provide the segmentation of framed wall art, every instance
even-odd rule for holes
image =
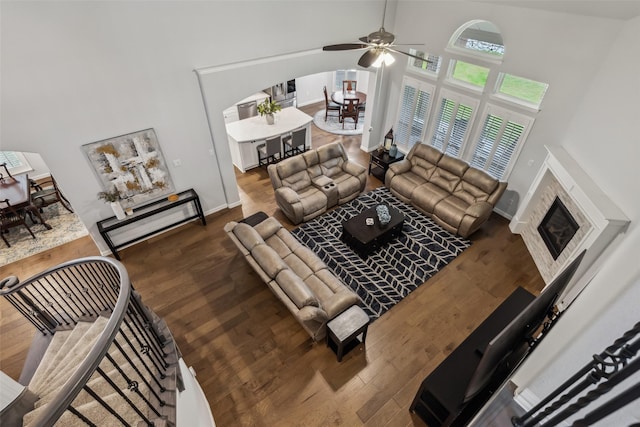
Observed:
[[[133,207],[151,200],[173,193],[175,189],[165,160],[156,136],[152,128],[91,143],[82,146],[102,185],[104,190],[110,192],[114,190],[118,192],[123,207]]]

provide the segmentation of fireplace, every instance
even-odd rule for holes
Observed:
[[[542,239],[549,251],[553,259],[557,260],[558,257],[576,233],[579,228],[578,224],[569,211],[557,196],[546,214],[537,229]]]
[[[560,304],[563,309],[576,297],[597,271],[596,260],[617,235],[625,231],[629,221],[624,214],[593,181],[573,158],[561,147],[546,147],[548,152],[544,162],[510,224],[511,231],[520,234],[546,284],[550,283],[571,261],[580,251],[587,250],[582,263]]]

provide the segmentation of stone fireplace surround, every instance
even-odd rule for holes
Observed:
[[[513,233],[520,234],[547,285],[581,252],[586,249],[587,253],[566,292],[560,305],[565,309],[586,285],[592,276],[586,272],[602,252],[618,234],[624,232],[629,221],[624,214],[593,181],[570,155],[561,147],[549,146],[547,156],[543,164],[510,224],[510,228]],[[562,201],[579,226],[578,230],[555,261],[536,229],[557,197]]]

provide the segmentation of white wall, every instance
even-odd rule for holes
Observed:
[[[564,146],[631,220],[630,228],[616,247],[611,248],[601,269],[560,320],[518,373],[514,379],[520,388],[542,398],[570,374],[588,362],[592,354],[599,354],[638,322],[638,303],[640,299],[640,270],[638,263],[640,255],[640,195],[638,184],[637,164],[640,159],[640,139],[637,127],[638,119],[637,99],[640,94],[640,81],[636,78],[640,72],[639,50],[637,43],[640,38],[640,17],[626,23],[612,46],[599,62],[598,73],[585,94],[583,102],[579,105],[562,141]],[[600,425],[629,425],[640,420],[640,402],[635,402]],[[634,382],[640,381],[639,373],[610,394],[614,395]]]
[[[540,112],[509,178],[508,190],[517,192],[522,200],[546,154],[545,145],[559,145],[563,141],[576,106],[582,102],[585,90],[590,84],[599,65],[601,55],[605,54],[616,38],[621,26],[620,21],[513,7],[482,2],[422,2],[410,1],[398,3],[395,31],[397,43],[424,43],[423,50],[443,56],[446,63],[452,57],[444,50],[454,32],[465,23],[477,19],[485,19],[495,24],[501,32],[504,40],[505,50],[501,71],[549,84]],[[403,73],[401,64],[392,67],[393,77],[389,99],[388,122],[394,122]],[[515,213],[517,206],[518,205],[500,206],[503,212]],[[470,134],[474,135],[475,129],[470,129]]]
[[[0,143],[3,150],[29,151],[40,153],[101,249],[107,249],[94,226],[97,220],[112,215],[109,206],[99,201],[95,194],[102,189],[80,147],[84,144],[151,127],[155,129],[164,154],[171,166],[174,159],[181,159],[182,167],[170,167],[176,189],[196,188],[207,212],[223,208],[237,199],[237,189],[226,196],[223,182],[229,187],[236,184],[228,148],[210,155],[212,142],[194,69],[316,48],[328,43],[346,42],[371,31],[371,22],[377,22],[382,11],[382,2],[369,2],[365,9],[359,1],[340,2],[340,13],[335,13],[335,2],[248,1],[156,2],[123,1],[61,2],[3,2],[0,17],[0,40],[1,116]],[[301,75],[293,70],[255,86],[252,72],[245,74],[244,80],[229,76],[216,95],[229,105],[271,84]],[[224,129],[220,112],[215,129]],[[347,60],[341,53],[326,53]],[[327,31],[328,22],[336,27]]]

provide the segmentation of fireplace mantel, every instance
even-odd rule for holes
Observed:
[[[629,221],[625,215],[595,183],[562,147],[548,146],[545,160],[510,224],[511,232],[521,235],[547,285],[583,250],[587,250],[581,266],[575,275],[570,286],[565,294],[561,305],[566,307],[588,283],[593,273],[585,274],[589,268],[617,235],[625,231]],[[557,196],[564,203],[580,227],[569,243],[558,257],[554,259],[536,229]]]

